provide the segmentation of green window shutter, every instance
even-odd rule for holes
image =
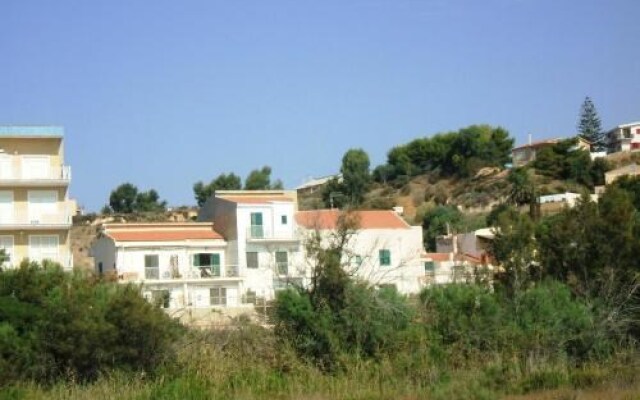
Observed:
[[[381,249],[383,250],[379,250],[379,262],[381,266],[390,266],[391,264],[391,255],[390,250],[386,249]]]
[[[426,261],[424,264],[425,272],[431,272],[431,273],[435,271],[435,266],[433,261]]]
[[[193,266],[200,266],[200,259],[199,254],[194,254],[193,257]]]
[[[216,253],[215,253],[211,255],[211,265],[214,266],[220,266],[221,261],[220,260],[220,254]]]

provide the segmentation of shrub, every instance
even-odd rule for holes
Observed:
[[[0,384],[23,378],[44,382],[65,378],[84,381],[97,377],[101,372],[114,368],[151,371],[169,354],[171,341],[177,332],[174,323],[161,311],[144,300],[137,287],[103,283],[79,273],[65,273],[58,265],[31,263],[26,261],[18,269],[0,272],[0,366],[10,366],[10,368],[0,368]]]

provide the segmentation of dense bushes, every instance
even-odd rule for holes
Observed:
[[[32,379],[42,382],[54,381],[60,377],[83,381],[93,379],[102,372],[115,368],[139,371],[151,371],[169,356],[172,339],[175,335],[177,327],[161,310],[154,307],[144,300],[136,287],[102,283],[79,273],[65,273],[56,265],[24,262],[18,269],[0,272],[0,383],[23,379]]]

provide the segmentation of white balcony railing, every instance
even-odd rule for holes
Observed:
[[[71,207],[64,205],[66,206],[60,206],[58,212],[48,213],[31,213],[27,211],[21,211],[0,215],[0,227],[12,226],[31,227],[64,226],[72,225],[72,216]]]
[[[251,225],[247,230],[246,236],[248,240],[286,240],[295,241],[299,240],[294,236],[293,230],[283,231],[279,230],[275,231],[259,225]]]
[[[50,167],[42,171],[33,171],[23,169],[21,163],[11,163],[7,165],[3,165],[0,171],[0,182],[14,183],[34,181],[41,182],[51,181],[54,182],[69,182],[71,179],[71,167],[66,165]]]
[[[142,280],[183,281],[204,280],[217,279],[240,278],[239,268],[237,265],[215,266],[192,266],[181,268],[163,265],[157,267],[143,268],[142,274],[133,272],[120,274],[119,280],[130,281]]]

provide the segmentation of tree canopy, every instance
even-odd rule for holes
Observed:
[[[344,194],[352,205],[358,205],[362,203],[365,194],[371,180],[370,169],[370,162],[368,154],[363,149],[350,149],[343,155],[342,162],[341,171],[343,178],[343,186]]]
[[[198,206],[202,206],[210,196],[211,197],[216,190],[238,190],[242,189],[242,185],[241,178],[233,173],[227,173],[229,174],[222,173],[208,184],[205,184],[201,181],[196,182],[193,186],[194,195],[197,202]]]
[[[111,192],[109,199],[109,206],[111,211],[118,213],[151,212],[164,211],[166,208],[166,201],[161,201],[158,192],[154,189],[144,192],[139,192],[137,187],[130,183],[125,183],[120,185]]]
[[[252,170],[247,177],[245,181],[245,190],[262,190],[279,189],[283,189],[283,184],[279,179],[272,183],[271,182],[271,176],[272,170],[270,166],[265,166],[260,169]]]
[[[508,131],[500,127],[494,127],[487,125],[473,125],[457,131],[437,134],[431,137],[416,139],[407,144],[395,147],[388,152],[387,164],[376,168],[374,175],[378,181],[392,180],[400,176],[413,176],[427,172],[434,172],[446,177],[452,176],[465,177],[473,176],[482,167],[502,167],[509,162],[514,140],[509,137]]]

